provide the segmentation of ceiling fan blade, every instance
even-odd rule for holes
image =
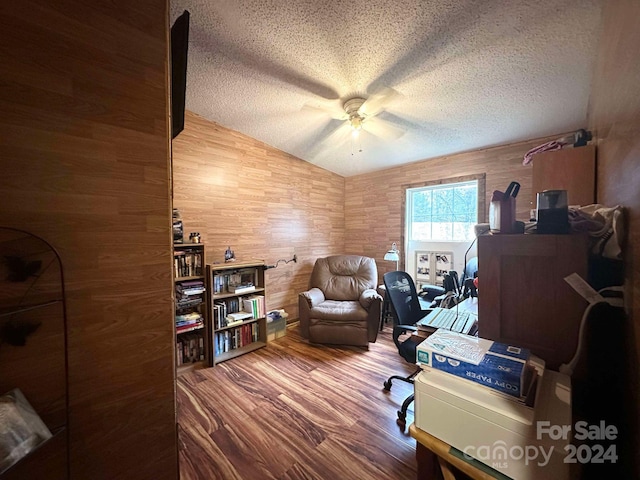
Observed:
[[[363,125],[363,129],[368,132],[385,140],[397,140],[405,134],[406,130],[378,117],[367,119]]]
[[[369,96],[362,105],[359,110],[359,113],[367,117],[375,116],[387,107],[393,101],[401,96],[401,94],[392,88],[386,87],[379,91]]]
[[[322,114],[329,117],[333,119],[342,120],[348,119],[348,116],[344,110],[340,105],[336,103],[329,106],[306,103],[301,109],[301,111],[310,113],[315,114]]]
[[[348,140],[352,130],[348,123],[343,123],[327,136],[316,143],[310,150],[309,154],[311,158],[315,157],[326,151],[329,151],[341,147],[344,141]]]

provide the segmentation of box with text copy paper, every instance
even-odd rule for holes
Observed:
[[[418,363],[464,378],[516,397],[522,396],[526,388],[525,383],[526,368],[530,353],[528,349],[507,345],[489,340],[440,329],[417,346],[417,357]]]

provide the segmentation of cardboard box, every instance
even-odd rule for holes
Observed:
[[[286,317],[281,317],[278,319],[270,321],[272,322],[267,322],[267,341],[273,341],[278,338],[282,337],[286,335]]]
[[[524,395],[529,386],[526,381],[528,379],[527,364],[530,354],[529,350],[451,331],[440,329],[417,346],[417,357],[418,363],[464,378],[519,398]]]

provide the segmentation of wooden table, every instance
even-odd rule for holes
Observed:
[[[409,428],[409,433],[416,441],[416,456],[418,467],[417,480],[425,480],[438,478],[438,468],[444,480],[468,479],[481,480],[510,480],[507,476],[474,459],[465,459],[462,453],[444,442],[411,424]]]

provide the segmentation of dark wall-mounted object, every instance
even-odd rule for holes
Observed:
[[[185,10],[176,20],[171,28],[171,115],[172,119],[171,128],[171,134],[173,140],[184,128],[185,105],[186,99],[187,64],[188,50],[189,28],[190,13]]]

